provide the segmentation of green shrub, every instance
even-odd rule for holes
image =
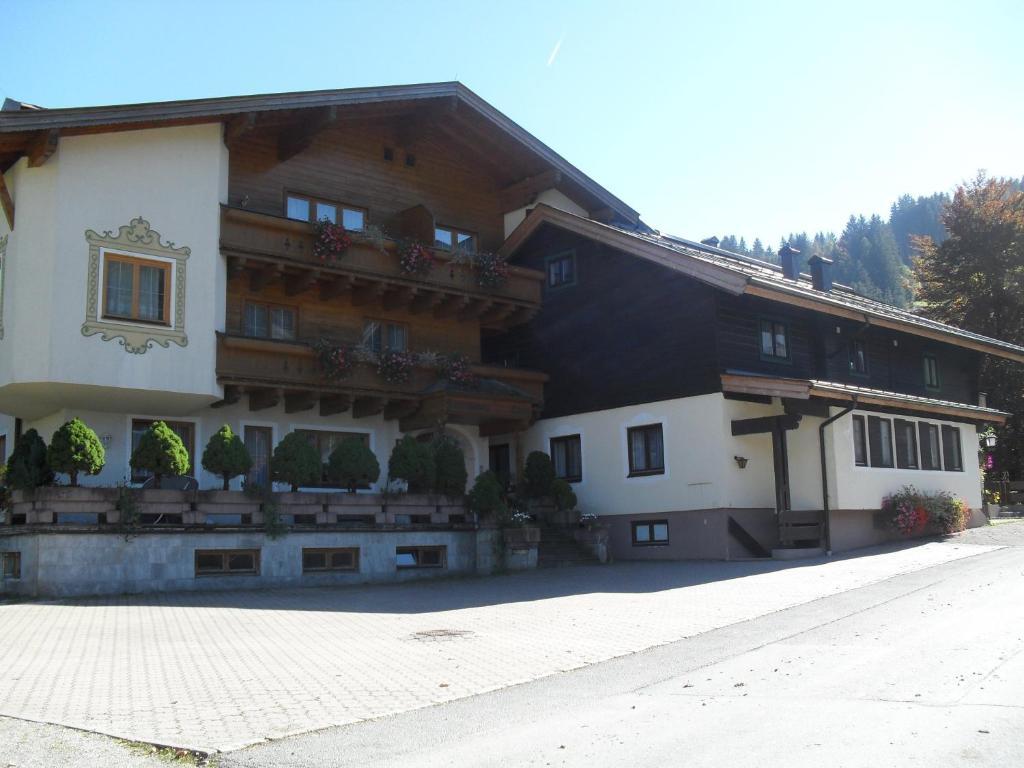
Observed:
[[[78,486],[78,473],[83,472],[90,475],[96,475],[101,471],[105,463],[105,451],[96,433],[77,417],[63,424],[53,435],[47,454],[47,461],[52,472],[68,474],[71,487]]]
[[[328,476],[334,481],[339,483],[351,492],[355,492],[360,485],[370,485],[378,480],[380,473],[380,467],[376,456],[362,440],[357,438],[347,438],[335,447],[330,455],[328,463]]]
[[[201,462],[204,469],[214,474],[221,476],[223,480],[223,490],[228,490],[230,481],[234,477],[245,474],[251,469],[253,461],[243,441],[238,435],[234,434],[229,426],[225,424],[210,438],[204,450]]]
[[[17,441],[7,463],[6,480],[9,488],[23,490],[29,490],[53,483],[53,473],[47,461],[47,446],[35,429],[28,429]]]
[[[163,476],[183,476],[191,469],[188,453],[180,437],[163,421],[155,421],[142,435],[138,445],[130,458],[130,465],[133,470],[151,472],[154,476],[154,488],[160,488]]]
[[[488,470],[477,476],[467,498],[467,503],[470,510],[481,517],[493,517],[499,520],[504,519],[509,511],[504,501],[502,485],[496,474],[492,471]]]
[[[429,443],[420,442],[410,435],[407,435],[397,442],[390,456],[388,468],[390,478],[404,480],[407,484],[410,493],[429,493],[434,487],[436,472],[434,453]]]
[[[934,530],[947,534],[965,530],[968,518],[968,510],[964,501],[945,491],[933,493],[919,491],[911,484],[882,499],[882,510],[888,517],[889,524],[900,533],[907,536],[922,534],[929,526]]]
[[[570,484],[565,479],[556,479],[551,486],[551,496],[557,510],[562,511],[571,511],[575,509],[577,504],[577,498]]]
[[[450,497],[459,496],[465,494],[468,475],[465,466],[465,457],[461,448],[452,438],[442,437],[434,443],[435,480],[434,487],[435,493]]]
[[[272,480],[290,484],[292,493],[298,491],[299,486],[313,484],[319,482],[323,469],[319,453],[304,436],[296,432],[291,432],[275,447],[271,462],[271,474]]]
[[[537,499],[551,495],[551,486],[555,479],[555,471],[552,461],[546,453],[539,451],[533,451],[527,457],[523,473],[523,490],[528,498]]]

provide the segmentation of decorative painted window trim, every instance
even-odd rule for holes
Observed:
[[[4,294],[6,291],[6,260],[7,262],[6,252],[9,235],[4,235],[0,240],[0,339],[4,338],[3,314],[4,302]]]
[[[177,247],[171,242],[162,243],[160,234],[150,228],[150,223],[140,216],[131,220],[129,224],[120,226],[117,235],[108,230],[101,235],[92,230],[86,230],[85,237],[89,245],[89,262],[87,284],[86,318],[80,330],[85,337],[101,333],[103,342],[117,339],[129,354],[143,354],[156,343],[165,348],[172,342],[182,347],[188,346],[188,339],[184,328],[185,308],[186,262],[190,255],[190,247]],[[101,311],[102,260],[107,250],[121,254],[172,262],[171,304],[170,317],[174,320],[170,326],[164,326],[113,320],[104,318]]]

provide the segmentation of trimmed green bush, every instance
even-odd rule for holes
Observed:
[[[527,457],[523,473],[523,489],[527,497],[531,499],[539,499],[550,495],[553,482],[556,478],[554,466],[550,458],[546,453],[539,451],[533,451]]]
[[[467,503],[470,510],[481,517],[493,517],[500,520],[506,518],[508,510],[504,500],[502,485],[496,474],[492,471],[488,470],[477,476],[467,498]]]
[[[577,498],[570,484],[565,479],[556,479],[551,486],[551,496],[557,510],[562,511],[571,511],[575,509],[577,504]]]
[[[298,492],[299,486],[315,484],[320,481],[323,469],[319,452],[308,441],[304,436],[296,432],[291,432],[275,447],[271,462],[271,474],[272,480],[290,484],[292,492]]]
[[[53,473],[47,461],[47,446],[35,429],[28,429],[17,441],[7,463],[6,480],[8,487],[19,490],[29,490],[53,483]]]
[[[380,467],[377,458],[363,440],[356,438],[347,438],[335,447],[330,455],[328,463],[328,475],[331,480],[339,483],[351,492],[355,492],[359,486],[373,484],[380,476]]]
[[[427,493],[433,489],[436,473],[434,453],[430,444],[418,441],[409,434],[397,442],[390,456],[388,468],[390,478],[404,480],[407,484],[410,493]]]
[[[460,496],[465,493],[468,476],[465,466],[465,457],[461,448],[455,440],[447,437],[442,437],[434,443],[435,480],[434,485],[434,492],[449,497]]]
[[[105,464],[105,451],[96,433],[77,417],[63,424],[53,435],[47,454],[47,459],[50,469],[56,473],[66,473],[69,477],[70,484],[73,488],[78,485],[78,476],[81,471],[92,476],[98,474]]]
[[[130,458],[130,465],[133,470],[151,472],[154,477],[154,488],[160,488],[163,476],[183,476],[190,470],[190,462],[187,450],[179,436],[163,421],[155,421],[142,435],[138,445]]]
[[[253,462],[249,453],[241,438],[233,433],[229,425],[225,424],[210,438],[204,450],[201,461],[202,467],[209,472],[221,476],[223,481],[223,490],[229,490],[229,483],[232,478],[246,473],[251,469]]]

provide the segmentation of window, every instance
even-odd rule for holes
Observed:
[[[632,546],[663,546],[669,544],[668,522],[664,520],[657,521],[632,521]]]
[[[553,438],[550,442],[551,457],[555,470],[556,477],[571,482],[580,482],[582,478],[581,443],[581,437],[577,435]]]
[[[924,377],[925,388],[935,390],[940,389],[940,381],[937,360],[934,355],[926,355],[923,357]]]
[[[789,361],[789,354],[788,329],[786,323],[770,320],[761,319],[760,324],[760,346],[762,359],[777,361]]]
[[[302,553],[302,572],[341,571],[359,571],[359,548],[303,548]]]
[[[403,324],[372,320],[365,320],[363,330],[361,345],[377,354],[385,350],[404,351],[408,350],[408,327]]]
[[[497,476],[503,487],[508,487],[511,480],[511,459],[510,444],[498,444],[489,446],[489,469]]]
[[[297,334],[296,311],[295,307],[280,306],[260,303],[246,302],[244,310],[243,325],[243,332],[246,336],[284,340],[294,340]]]
[[[4,552],[0,554],[0,576],[4,580],[16,580],[21,578],[21,556],[20,552]]]
[[[576,279],[575,270],[575,253],[570,251],[550,257],[547,261],[546,265],[547,271],[547,284],[549,288],[554,288],[574,284]]]
[[[202,550],[196,549],[195,554],[195,575],[252,574],[258,574],[260,563],[260,550],[253,549]]]
[[[191,422],[183,422],[164,420],[167,425],[183,442],[189,457],[190,473],[194,473],[195,439],[195,425]],[[156,421],[149,419],[132,419],[131,449],[133,454],[137,447],[142,435]],[[148,471],[132,469],[131,479],[132,483],[143,483],[152,475]]]
[[[446,568],[446,546],[423,546],[421,547],[396,547],[396,567],[400,569],[423,568]]]
[[[896,419],[894,425],[897,467],[904,469],[918,469],[917,434],[915,423],[900,419]]]
[[[865,418],[856,414],[853,418],[853,428],[854,450],[855,464],[858,466],[868,466],[867,438],[865,424]]]
[[[963,471],[960,431],[958,428],[946,425],[941,426],[942,441],[943,467],[946,471]]]
[[[320,430],[298,429],[296,432],[304,436],[307,440],[319,453],[321,457],[322,470],[320,486],[334,487],[333,483],[326,477],[326,465],[333,450],[344,441],[350,439],[357,439],[369,448],[369,435],[365,433]]]
[[[849,368],[851,373],[859,375],[867,375],[868,371],[868,362],[866,346],[863,340],[855,339],[849,343]]]
[[[448,227],[435,227],[435,238],[434,247],[456,251],[475,252],[477,248],[476,243],[476,236],[472,233]]]
[[[171,263],[110,253],[104,255],[104,287],[103,316],[108,319],[137,321],[170,325]]]
[[[942,470],[939,437],[939,429],[937,425],[919,421],[918,427],[921,450],[921,465],[924,470]]]
[[[627,434],[629,462],[629,476],[664,474],[663,436],[661,424],[629,428]]]
[[[286,200],[286,216],[291,219],[314,222],[325,219],[336,224],[340,224],[347,230],[364,230],[366,222],[366,210],[357,207],[321,200],[306,196],[294,194],[288,194]]]
[[[878,467],[889,468],[893,467],[892,422],[888,419],[871,416],[868,420],[868,428],[870,452],[870,463],[872,467]]]

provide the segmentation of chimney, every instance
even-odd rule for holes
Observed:
[[[832,290],[832,282],[831,269],[833,262],[832,260],[818,255],[813,255],[808,261],[811,272],[813,287],[817,290],[828,292]]]
[[[796,256],[799,255],[799,250],[793,248],[789,245],[785,243],[780,249],[778,253],[783,272],[783,276],[787,279],[796,280],[798,276],[796,266]]]
[[[711,237],[701,240],[702,244],[717,248],[719,246],[720,240],[715,236],[711,236]]]

